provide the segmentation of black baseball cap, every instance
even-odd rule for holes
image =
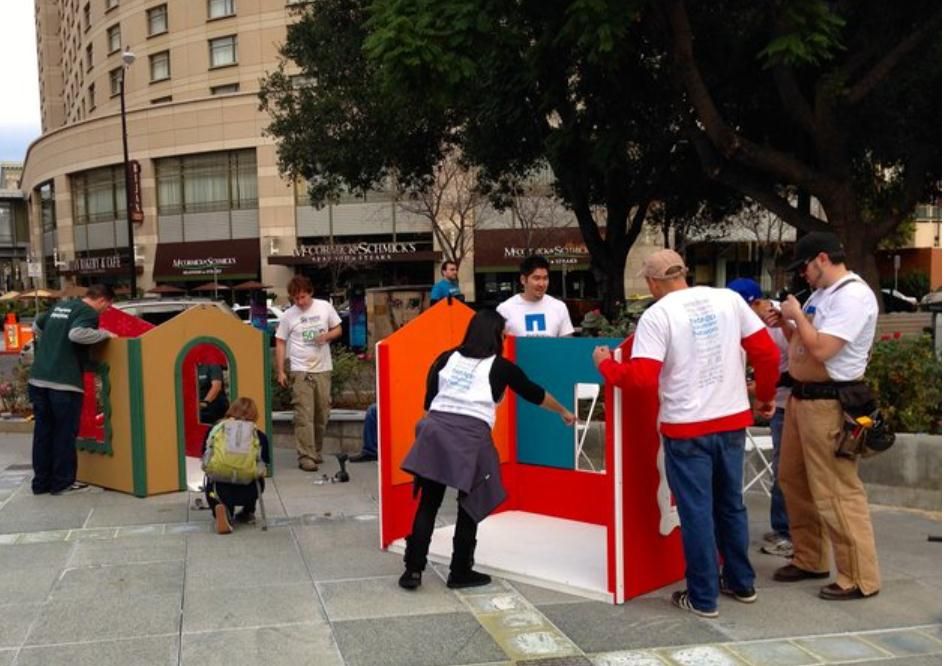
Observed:
[[[844,247],[836,234],[829,232],[811,232],[796,242],[793,259],[786,267],[786,272],[795,272],[805,264],[824,251],[827,255],[844,256]]]

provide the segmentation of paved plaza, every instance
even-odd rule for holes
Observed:
[[[692,664],[786,665],[856,663],[912,665],[941,664],[941,544],[927,539],[941,534],[940,516],[874,506],[874,520],[884,587],[879,597],[859,602],[825,602],[815,596],[823,580],[781,585],[770,578],[784,560],[754,553],[760,600],[749,605],[722,598],[718,620],[705,620],[672,607],[667,599],[678,583],[618,607],[505,580],[466,591],[447,590],[442,567],[427,570],[419,592],[403,592],[395,583],[402,569],[399,556],[378,550],[376,464],[350,465],[351,483],[313,485],[314,476],[296,470],[293,450],[276,449],[276,473],[265,494],[270,530],[244,525],[227,537],[213,533],[209,511],[195,509],[191,494],[180,493],[143,499],[97,489],[66,497],[31,496],[28,435],[0,434],[0,665],[273,664],[451,666],[528,664],[532,666]],[[754,542],[767,530],[768,500],[762,494],[748,497]],[[451,520],[447,499],[442,517]],[[335,472],[332,461],[322,471]]]

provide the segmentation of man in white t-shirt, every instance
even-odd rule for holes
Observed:
[[[517,337],[567,337],[575,333],[567,308],[563,302],[546,294],[549,283],[549,263],[543,256],[531,255],[520,264],[520,281],[524,291],[520,294],[516,294],[497,306],[497,311],[506,319],[506,332]]]
[[[329,343],[341,336],[341,319],[329,302],[313,298],[314,288],[308,277],[297,275],[289,282],[287,289],[294,305],[285,312],[276,331],[276,359],[278,383],[282,386],[291,386],[293,397],[295,435],[299,468],[308,472],[315,472],[322,461],[321,451],[331,405],[331,389],[332,359]],[[286,374],[287,347],[291,374]]]
[[[791,294],[781,306],[781,316],[789,342],[789,372],[794,382],[786,410],[779,480],[787,502],[794,553],[791,563],[774,572],[776,581],[788,582],[829,577],[833,552],[837,575],[836,582],[822,587],[818,596],[827,600],[850,600],[871,597],[880,591],[880,575],[867,497],[857,470],[857,459],[837,454],[844,427],[844,417],[838,393],[863,389],[862,382],[873,342],[879,307],[872,289],[844,264],[844,248],[836,235],[827,232],[810,233],[797,242],[790,271],[798,271],[815,290],[803,306]]]
[[[666,248],[648,256],[641,271],[656,302],[640,318],[634,336],[630,362],[620,364],[612,359],[608,347],[596,347],[592,359],[608,382],[628,391],[630,400],[648,400],[657,392],[661,400],[659,429],[662,435],[667,476],[680,518],[686,566],[687,589],[675,592],[670,599],[673,605],[707,618],[717,617],[718,594],[724,594],[746,604],[756,600],[755,574],[748,557],[749,532],[742,492],[745,428],[753,423],[745,382],[744,351],[756,373],[756,409],[767,418],[773,415],[779,353],[761,321],[734,291],[704,287],[687,287],[685,261],[675,252]],[[718,566],[718,557],[723,560],[722,573]]]

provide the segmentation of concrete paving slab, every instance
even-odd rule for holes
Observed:
[[[916,655],[939,654],[942,650],[941,642],[922,632],[913,630],[899,630],[895,631],[874,633],[865,635],[861,638],[896,656],[911,656]]]
[[[17,648],[22,644],[32,623],[39,614],[43,607],[41,604],[33,604],[18,603],[12,604],[0,605],[0,648]],[[4,601],[10,601],[9,597]]]
[[[787,640],[773,640],[771,641],[763,641],[732,644],[728,647],[742,659],[752,666],[806,666],[821,663],[818,658]]]
[[[937,624],[924,627],[922,627],[918,630],[934,638],[939,641],[942,641],[942,624]]]
[[[0,569],[0,600],[26,604],[46,601],[61,572],[61,567],[41,567],[35,567],[12,569]]]
[[[143,535],[132,538],[124,538],[120,535],[111,541],[86,541],[78,543],[69,563],[71,567],[77,567],[99,565],[99,566],[177,560],[184,560],[186,544],[184,535]]]
[[[317,664],[321,666],[342,666],[343,662],[332,638],[330,628],[323,624],[296,624],[273,627],[263,627],[199,633],[187,633],[182,636],[182,666],[201,666],[243,664],[265,664],[269,666],[297,666],[301,664]]]
[[[99,506],[94,509],[87,523],[87,527],[110,527],[181,522],[188,521],[188,510],[186,504],[182,501],[174,503],[167,503],[121,504],[110,506]]]
[[[288,529],[272,529],[265,531],[248,527],[235,530],[232,534],[227,535],[205,532],[188,535],[187,559],[192,562],[205,561],[212,557],[253,559],[278,557],[298,556],[298,552],[292,532]]]
[[[589,602],[587,598],[572,595],[557,591],[530,585],[525,583],[511,581],[510,584],[528,601],[533,605],[539,607],[554,604],[577,603],[582,603]]]
[[[287,515],[292,516],[311,513],[328,517],[333,516],[350,516],[377,511],[377,502],[366,496],[340,496],[338,497],[316,497],[294,498],[290,499],[284,498],[283,502]]]
[[[12,535],[19,538],[13,540],[18,544],[39,543],[66,541],[69,534],[72,530],[54,530],[50,531],[32,532]]]
[[[117,535],[117,528],[112,527],[106,528],[87,528],[70,530],[65,541],[80,541],[103,540],[111,540]]]
[[[921,656],[917,657],[904,657],[878,660],[870,662],[871,666],[943,666],[943,662],[940,656]]]
[[[855,636],[833,635],[834,636],[816,637],[795,640],[795,643],[825,661],[831,662],[868,660],[892,656],[890,654]]]
[[[649,652],[633,651],[626,651],[594,655],[590,658],[593,666],[667,666],[667,663],[655,655]]]
[[[62,541],[53,543],[22,543],[0,547],[0,572],[15,570],[25,568],[47,568],[62,569],[66,565],[74,550],[76,545]]]
[[[17,666],[127,666],[131,664],[165,665],[174,666],[178,663],[179,639],[177,635],[141,637],[130,640],[105,641],[25,648],[21,650],[17,662]]]
[[[299,623],[316,624],[326,622],[320,601],[313,586],[284,585],[280,586],[256,586],[244,589],[209,589],[185,595],[183,631],[187,633]]]
[[[456,666],[504,661],[505,656],[501,649],[472,616],[465,612],[407,617],[391,617],[382,622],[372,619],[338,622],[333,625],[335,637],[347,666],[386,666],[399,665],[426,666]]]
[[[301,550],[305,554],[309,554],[333,551],[339,547],[371,547],[378,548],[378,522],[343,520],[325,520],[316,525],[303,525],[293,528],[293,532]]]
[[[358,578],[399,575],[404,571],[404,565],[400,556],[373,548],[363,546],[353,547],[341,547],[304,556],[313,579],[320,582]]]
[[[188,560],[185,590],[188,595],[204,590],[213,589],[236,589],[249,586],[256,587],[274,585],[311,584],[311,578],[301,558],[296,554],[278,554],[270,558],[222,557],[199,560]],[[251,572],[251,576],[235,575],[235,572]]]
[[[336,622],[353,619],[421,615],[465,611],[464,606],[455,595],[438,581],[426,582],[414,591],[407,591],[397,587],[397,576],[388,576],[379,578],[323,583],[317,585],[330,621]]]
[[[720,646],[694,646],[657,651],[660,655],[672,664],[682,666],[744,666],[737,656]]]
[[[102,595],[97,597],[64,601],[60,603],[48,604],[42,611],[27,636],[25,645],[47,645],[74,642],[82,642],[148,636],[177,634],[181,615],[181,593],[161,595],[148,595],[146,604],[140,599],[126,596]]]
[[[155,595],[182,593],[184,583],[184,561],[169,561],[102,566],[98,565],[67,569],[54,587],[50,595],[50,601],[55,603],[93,598],[101,596],[122,596],[141,597]]]
[[[41,496],[23,496],[17,495],[5,504],[0,514],[0,533],[25,532],[66,529],[74,529],[83,527],[91,512],[95,501],[88,496],[68,496],[52,497],[47,495]]]
[[[0,666],[11,666],[13,663],[18,651],[11,649],[9,650],[0,650]]]
[[[542,611],[552,623],[586,653],[626,650],[675,645],[721,642],[727,639],[725,634],[717,629],[713,621],[703,620],[689,613],[674,609],[666,600],[642,599],[623,606],[613,606],[598,602],[555,604],[544,606]]]

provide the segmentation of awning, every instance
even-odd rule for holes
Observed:
[[[246,280],[258,277],[260,270],[260,246],[257,238],[220,241],[211,241],[176,243],[162,243],[157,246],[154,268],[154,278],[155,282],[207,281],[217,276],[217,280]]]
[[[479,229],[474,231],[474,259],[476,272],[516,272],[521,261],[531,254],[541,254],[548,260],[552,271],[569,270],[587,270],[590,264],[588,250],[577,227],[535,228],[528,235],[522,229]]]

